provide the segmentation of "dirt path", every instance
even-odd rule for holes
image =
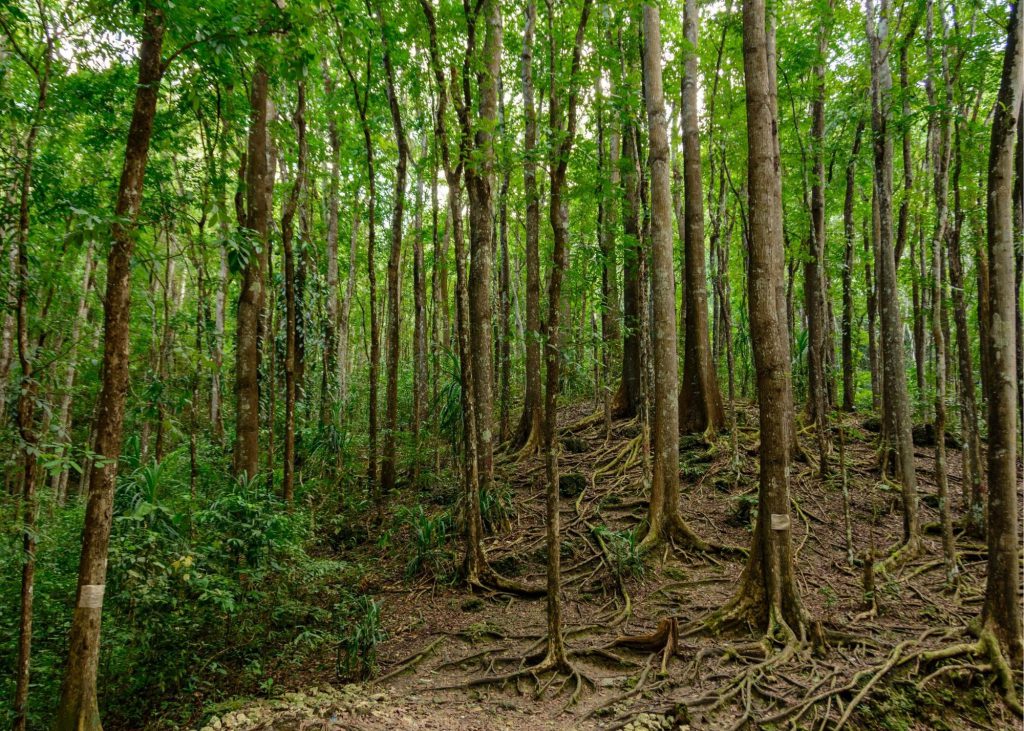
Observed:
[[[666,619],[685,629],[723,604],[734,592],[744,559],[678,552],[672,548],[639,561],[628,534],[644,517],[643,465],[632,448],[641,437],[634,423],[619,423],[607,443],[600,425],[563,439],[563,558],[566,637],[579,677],[524,675],[506,683],[489,682],[524,666],[524,660],[544,650],[544,602],[496,594],[476,594],[423,577],[411,584],[403,575],[406,536],[396,535],[364,583],[380,602],[388,640],[379,648],[380,681],[283,699],[265,720],[219,721],[228,728],[317,729],[513,729],[709,729],[758,728],[783,710],[803,708],[795,727],[780,719],[778,728],[833,728],[865,679],[898,647],[940,646],[960,640],[962,628],[979,614],[984,583],[984,546],[959,536],[962,585],[954,595],[944,587],[938,536],[926,536],[926,556],[892,576],[875,577],[879,616],[866,615],[862,568],[848,565],[842,492],[838,475],[823,486],[805,461],[794,463],[794,538],[796,571],[806,608],[825,630],[859,639],[810,652],[809,647],[776,668],[759,666],[777,650],[750,633],[721,637],[683,631],[673,655],[611,646],[617,638],[651,633]],[[1021,726],[988,687],[991,679],[967,662],[923,685],[897,673],[860,703],[845,728],[878,729],[1015,729]],[[727,434],[712,446],[688,439],[682,447],[683,514],[699,534],[721,543],[746,547],[756,506],[758,437],[754,412],[740,412],[738,475]],[[542,464],[538,460],[500,464],[498,482],[512,489],[516,516],[488,542],[488,556],[499,572],[526,582],[541,583],[544,573]],[[854,552],[859,555],[874,545],[879,552],[896,543],[902,531],[897,492],[879,487],[872,435],[850,420],[847,456]],[[924,523],[937,522],[931,447],[919,446],[916,454]],[[956,449],[949,451],[950,489],[959,510],[961,458]],[[310,672],[322,689],[338,683],[327,658],[321,668]],[[822,701],[802,708],[801,701],[822,695]],[[563,418],[569,424],[584,413],[578,409]]]

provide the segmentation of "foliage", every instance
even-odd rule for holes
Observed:
[[[613,570],[621,577],[643,578],[647,570],[643,552],[640,548],[640,542],[637,529],[616,531],[604,525],[598,525],[593,528],[593,534],[600,542],[612,564]]]
[[[377,669],[376,647],[387,637],[381,625],[381,604],[369,596],[343,593],[340,601],[335,607],[335,612],[339,622],[338,629],[339,637],[337,655],[337,674],[344,678],[364,679],[373,675]]]
[[[451,553],[447,545],[451,522],[450,516],[446,511],[431,517],[426,512],[421,504],[411,508],[400,508],[396,516],[398,526],[409,531],[410,537],[406,567],[406,576],[410,577],[425,574],[437,579],[443,579],[450,574]]]

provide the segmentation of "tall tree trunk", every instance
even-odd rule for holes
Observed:
[[[298,304],[294,244],[294,221],[305,184],[306,149],[305,84],[301,80],[297,85],[297,102],[293,122],[296,127],[298,155],[295,180],[283,211],[281,223],[284,270],[286,325],[285,383],[286,393],[285,439],[282,496],[286,504],[290,505],[294,498],[294,489],[296,426],[297,384]]]
[[[327,313],[324,338],[324,365],[322,379],[322,389],[320,422],[323,427],[329,422],[328,409],[343,403],[340,394],[341,381],[340,350],[340,312],[342,297],[339,282],[339,228],[341,141],[336,118],[331,114],[328,123],[328,133],[330,169],[327,194],[326,257]],[[334,84],[325,67],[324,74],[325,94],[329,97],[334,93]]]
[[[568,202],[565,198],[566,173],[575,136],[579,90],[577,78],[580,68],[584,35],[593,0],[584,0],[575,36],[567,90],[559,89],[555,47],[553,7],[549,5],[548,25],[549,39],[549,121],[552,139],[558,141],[551,154],[549,180],[550,184],[549,215],[553,236],[552,262],[548,290],[548,314],[545,352],[546,368],[544,450],[546,476],[547,640],[546,662],[559,669],[567,669],[568,663],[562,630],[561,584],[561,559],[558,446],[558,402],[561,349],[560,319],[562,312],[561,292],[564,273],[568,266],[569,225],[568,216]],[[562,103],[564,98],[566,102],[564,113]]]
[[[370,315],[370,328],[368,402],[368,443],[367,476],[371,488],[376,489],[377,484],[378,390],[378,373],[380,356],[379,319],[377,305],[377,290],[375,257],[376,243],[375,234],[376,212],[375,156],[371,129],[367,114],[372,72],[372,54],[368,51],[366,60],[365,85],[362,92],[351,68],[343,58],[344,67],[352,88],[354,99],[359,115],[365,151],[368,188],[367,211],[367,241],[368,307]]]
[[[750,551],[737,594],[718,616],[721,622],[750,620],[770,634],[780,633],[791,643],[804,640],[808,622],[793,572],[789,488],[793,417],[793,401],[783,297],[784,255],[778,134],[775,32],[763,0],[745,0],[743,8],[743,51],[747,117],[749,215],[750,219],[748,295],[751,334],[757,379],[761,446],[760,455],[759,509]]]
[[[543,427],[542,397],[540,287],[539,238],[540,202],[537,186],[537,162],[536,158],[537,118],[534,99],[533,62],[534,43],[537,11],[535,0],[527,0],[523,47],[521,55],[521,73],[524,121],[523,166],[523,181],[525,206],[526,310],[525,367],[525,390],[523,411],[510,445],[519,449],[522,456],[529,456],[539,450]]]
[[[602,119],[601,137],[608,128],[608,151],[605,159],[603,138],[601,142],[602,161],[607,160],[607,182],[602,174],[601,191],[601,228],[599,232],[602,266],[602,298],[601,321],[602,357],[603,378],[607,382],[610,378],[621,350],[620,341],[620,293],[618,283],[618,263],[617,246],[619,222],[621,124],[621,115],[617,110],[617,106],[614,102],[611,106],[613,113],[610,123],[604,124]],[[609,75],[609,97],[614,100],[619,92],[621,82],[618,63],[613,60]],[[602,394],[607,430],[610,426],[613,393],[607,384]],[[607,44],[613,46],[612,30],[607,31]],[[611,21],[609,8],[606,4],[603,9],[607,20]]]
[[[469,291],[470,336],[474,354],[473,364],[475,389],[480,489],[488,492],[491,488],[494,476],[493,453],[493,403],[494,379],[492,357],[492,314],[491,299],[493,256],[494,166],[495,162],[494,133],[498,118],[498,90],[503,33],[500,4],[495,0],[486,0],[473,24],[482,17],[486,27],[482,56],[476,62],[483,69],[477,76],[478,95],[476,123],[471,130],[470,115],[472,108],[468,92],[459,113],[464,139],[472,138],[472,159],[464,171],[469,202],[470,256]],[[467,90],[468,59],[473,43],[471,38],[467,50],[467,65],[463,71],[463,89]]]
[[[17,262],[16,285],[16,334],[18,358],[21,369],[21,381],[17,406],[18,433],[21,441],[22,463],[21,519],[23,553],[19,632],[13,728],[17,731],[24,731],[27,727],[31,650],[33,628],[37,501],[36,494],[39,434],[36,429],[36,397],[38,382],[33,371],[35,352],[30,341],[28,315],[31,283],[29,276],[29,237],[32,181],[36,142],[46,107],[54,44],[44,15],[41,20],[44,29],[45,47],[41,61],[32,66],[37,85],[37,98],[31,124],[25,140],[19,194],[19,210],[16,236]],[[45,340],[45,329],[38,339],[38,347],[42,347]]]
[[[92,466],[75,603],[68,645],[68,658],[53,728],[57,731],[93,731],[101,728],[96,689],[102,604],[105,583],[115,481],[123,434],[125,398],[129,377],[129,330],[131,279],[131,257],[134,241],[134,226],[140,207],[145,170],[162,73],[161,52],[164,30],[163,11],[146,2],[139,58],[139,74],[111,233],[111,246],[107,261],[107,282],[104,312],[104,347],[101,385],[96,422],[95,453],[101,457]]]
[[[881,0],[879,18],[875,19],[874,0],[868,0],[867,33],[871,48],[872,70],[872,126],[874,138],[874,187],[878,202],[880,231],[877,274],[879,285],[879,303],[881,311],[884,411],[889,416],[884,419],[890,426],[889,436],[894,442],[898,460],[898,475],[902,484],[904,548],[890,557],[895,560],[904,560],[914,557],[921,549],[917,502],[917,488],[911,427],[910,407],[904,367],[902,325],[898,295],[898,287],[892,237],[892,139],[889,131],[890,113],[891,77],[887,55],[889,12],[888,0]]]
[[[993,114],[988,170],[987,225],[988,256],[990,268],[990,321],[987,355],[990,359],[991,390],[988,405],[989,448],[988,571],[982,618],[983,630],[992,633],[1009,656],[1011,667],[1019,667],[1024,658],[1024,639],[1020,606],[1019,549],[1020,528],[1017,503],[1018,476],[1016,425],[1017,393],[1016,372],[1015,291],[1013,223],[1012,216],[1013,146],[1024,94],[1024,16],[1020,11],[1020,2],[1011,8],[1007,42],[999,91]]]
[[[659,9],[644,3],[643,10],[645,95],[650,145],[652,267],[652,349],[654,374],[653,423],[653,467],[648,519],[648,532],[641,544],[645,547],[656,545],[669,536],[676,536],[689,545],[703,549],[707,546],[686,524],[679,513],[679,416],[677,331],[676,322],[671,190],[669,164],[669,147],[662,81],[662,60]],[[692,160],[687,159],[687,237],[694,237],[694,228],[700,228],[700,279],[688,282],[704,288],[703,238],[700,188],[692,186]],[[705,310],[699,336],[702,340],[700,356],[710,371],[710,351],[707,340],[705,295],[689,303],[702,305]],[[698,396],[705,406],[711,404],[705,382],[692,396]],[[687,146],[691,153],[700,154],[695,133]],[[695,203],[700,221],[695,223],[691,208]],[[694,268],[689,260],[692,251],[688,245],[687,271]],[[693,27],[691,39],[695,39],[696,31]],[[692,317],[691,308],[687,308],[688,317]],[[706,417],[710,412],[702,408]]]
[[[862,135],[865,124],[863,118],[858,121],[853,145],[845,176],[846,183],[843,212],[844,234],[844,260],[842,278],[842,296],[843,300],[842,321],[842,343],[843,411],[854,411],[856,396],[856,368],[853,358],[853,294],[852,290],[854,259],[854,240],[855,236],[854,213],[855,176]]]
[[[419,485],[420,461],[421,423],[424,417],[428,374],[427,369],[427,340],[426,283],[424,268],[423,211],[424,207],[424,171],[428,164],[427,153],[427,140],[425,135],[421,142],[420,160],[416,167],[416,185],[413,239],[414,332],[413,353],[413,399],[411,424],[414,445],[412,470],[414,487]]]
[[[685,330],[683,379],[678,396],[678,427],[682,433],[707,432],[712,433],[721,429],[725,422],[721,393],[713,364],[709,338],[705,258],[703,200],[697,97],[698,71],[698,0],[686,0],[684,7],[683,30],[687,42],[681,93],[681,109],[683,145],[685,228],[684,237],[685,281],[683,287],[685,307]],[[649,88],[652,79],[649,74],[645,78]],[[655,184],[652,164],[652,186]],[[652,154],[654,145],[652,124]],[[648,102],[648,116],[652,114]],[[660,76],[660,52],[658,70]]]
[[[942,262],[942,253],[948,233],[948,204],[949,168],[952,146],[953,85],[951,80],[946,45],[947,37],[944,31],[939,34],[942,45],[942,73],[945,96],[943,107],[932,113],[940,118],[930,120],[930,125],[936,128],[936,155],[934,165],[935,226],[932,241],[932,304],[931,323],[935,354],[935,446],[934,469],[939,507],[944,563],[947,583],[951,585],[956,582],[958,571],[949,498],[945,440],[946,424],[946,340],[943,322],[945,292]],[[929,88],[932,84],[933,24],[935,20],[935,3],[930,0],[927,12],[927,44]],[[940,5],[938,16],[940,29],[944,29],[943,10]],[[929,103],[934,110],[937,105]]]
[[[976,537],[983,537],[985,528],[985,500],[980,441],[978,429],[978,411],[973,360],[964,291],[965,284],[961,251],[961,236],[964,214],[961,203],[960,182],[962,159],[960,144],[960,126],[956,127],[956,150],[953,174],[954,216],[953,228],[947,240],[948,250],[948,266],[957,339],[958,368],[960,383],[960,409],[964,448],[963,452],[965,465],[962,482],[965,511],[965,527],[970,534]]]
[[[71,410],[73,399],[73,392],[77,371],[79,344],[83,328],[87,323],[89,308],[89,301],[94,280],[95,248],[94,242],[90,241],[86,251],[83,271],[82,286],[71,331],[71,351],[64,378],[63,390],[58,413],[58,431],[64,443],[61,447],[61,461],[63,466],[60,471],[54,474],[52,483],[58,504],[63,504],[66,498],[71,469],[66,465],[70,455],[72,439],[72,427]]]
[[[881,372],[877,344],[877,298],[876,277],[871,264],[876,260],[875,252],[879,236],[879,220],[877,196],[872,190],[871,200],[872,206],[870,236],[866,223],[864,233],[864,247],[865,287],[867,292],[868,340],[868,355],[871,383],[872,409],[879,410],[881,402]]]
[[[390,492],[396,486],[396,439],[398,427],[398,390],[400,290],[399,274],[401,255],[408,153],[408,144],[403,126],[395,82],[395,77],[383,20],[378,9],[377,16],[381,27],[384,63],[391,120],[398,154],[391,225],[391,244],[387,272],[388,302],[387,327],[387,369],[384,447],[381,465],[381,492]]]
[[[638,156],[635,127],[632,120],[627,118],[623,125],[623,159],[621,167],[623,194],[623,226],[624,240],[623,263],[623,343],[622,378],[613,405],[613,415],[617,417],[637,416],[640,412],[643,398],[641,388],[641,347],[642,335],[640,326],[643,315],[643,287],[645,267],[643,244],[640,228],[640,184],[638,172]]]
[[[464,455],[463,460],[463,493],[466,507],[464,520],[465,552],[462,569],[469,586],[480,585],[484,578],[491,575],[482,546],[483,528],[480,507],[480,483],[478,471],[478,452],[475,385],[472,361],[474,356],[469,331],[469,289],[467,280],[466,257],[463,235],[461,178],[463,167],[461,163],[453,164],[447,136],[446,115],[448,99],[446,79],[441,64],[434,11],[430,0],[419,0],[428,24],[431,66],[435,80],[438,99],[434,119],[436,139],[439,143],[448,191],[448,218],[455,251],[456,283],[456,335],[459,354]]]
[[[833,19],[834,0],[830,0],[824,17],[819,21],[816,58],[812,68],[814,94],[811,103],[811,149],[813,174],[810,193],[811,215],[811,228],[810,233],[811,255],[806,265],[805,296],[807,305],[809,374],[808,395],[817,437],[820,475],[823,480],[828,471],[829,438],[827,364],[829,360],[826,349],[830,347],[827,320],[828,315],[825,202],[825,130],[826,68],[828,45]]]
[[[251,244],[243,273],[236,317],[236,356],[235,379],[236,407],[236,439],[234,461],[235,472],[252,481],[259,472],[259,380],[260,360],[259,333],[264,309],[266,273],[269,265],[268,234],[270,213],[266,191],[270,177],[268,147],[268,74],[262,66],[257,66],[252,79],[250,93],[250,124],[246,168],[246,228]],[[268,420],[273,427],[273,413]]]
[[[221,114],[218,106],[220,129],[218,154],[220,165],[215,184],[216,202],[218,209],[218,225],[221,242],[218,248],[219,261],[217,287],[215,298],[214,325],[211,360],[210,420],[215,440],[221,442],[223,438],[222,387],[224,342],[227,290],[229,285],[228,253],[226,244],[229,234],[229,223],[227,203],[228,161],[228,142],[231,131],[229,114]],[[230,99],[230,88],[227,93]]]
[[[345,293],[341,303],[338,322],[337,337],[337,355],[336,360],[338,388],[338,398],[340,409],[344,409],[348,399],[349,343],[351,306],[355,290],[356,276],[356,259],[360,221],[361,203],[358,190],[356,191],[351,208],[352,216],[349,241],[348,270]]]

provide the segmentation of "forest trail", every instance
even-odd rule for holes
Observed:
[[[955,594],[944,587],[935,488],[932,478],[933,454],[926,430],[917,430],[916,456],[926,548],[923,556],[891,577],[876,576],[877,617],[866,613],[862,568],[848,566],[838,454],[831,456],[835,475],[822,487],[810,463],[794,461],[793,512],[797,576],[809,612],[826,630],[858,636],[857,643],[801,654],[767,673],[755,670],[765,651],[751,634],[681,636],[670,658],[658,646],[643,651],[611,646],[617,638],[651,633],[670,616],[682,627],[722,606],[735,591],[743,557],[682,552],[669,547],[641,560],[629,533],[644,517],[643,465],[627,461],[639,432],[633,422],[615,422],[607,444],[601,424],[562,438],[563,569],[567,648],[584,681],[577,702],[569,703],[577,682],[562,676],[521,677],[503,684],[487,682],[520,667],[522,659],[544,649],[544,601],[477,592],[425,578],[409,583],[400,549],[411,537],[399,533],[391,537],[392,550],[363,545],[365,564],[375,567],[363,578],[363,589],[378,598],[387,639],[378,647],[379,680],[340,686],[333,657],[325,657],[304,676],[279,678],[283,694],[271,701],[227,704],[203,729],[540,729],[732,729],[750,720],[756,726],[780,711],[802,709],[799,728],[832,728],[870,670],[880,668],[896,647],[943,646],[977,614],[985,580],[985,546],[957,533],[963,583]],[[682,513],[703,538],[727,545],[746,546],[756,503],[758,441],[754,409],[738,409],[738,476],[734,471],[728,430],[711,444],[684,438],[681,454]],[[969,682],[977,667],[965,663],[925,682],[889,674],[860,702],[845,728],[874,729],[1017,729],[1019,725],[987,683]],[[486,542],[491,564],[505,575],[529,582],[544,582],[543,462],[537,457],[521,463],[500,462],[497,483],[513,489],[517,514]],[[902,535],[898,489],[879,488],[875,438],[863,416],[844,415],[854,553],[860,555],[873,546],[880,555]],[[950,489],[960,516],[961,450],[949,449]],[[433,500],[439,513],[447,495],[400,490],[390,505]],[[588,405],[566,410],[560,423],[570,424],[590,412]],[[801,428],[802,447],[814,455],[814,433]],[[448,549],[462,551],[454,536]],[[800,706],[815,694],[821,702]]]

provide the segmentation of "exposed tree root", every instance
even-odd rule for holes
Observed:
[[[564,658],[557,658],[548,652],[539,663],[523,667],[505,674],[477,676],[461,683],[434,687],[436,691],[456,690],[489,686],[502,686],[523,678],[532,678],[536,684],[535,698],[541,698],[558,677],[564,678],[557,692],[561,691],[570,680],[574,682],[574,688],[566,705],[567,708],[578,702],[584,684],[595,687],[594,681],[581,672]],[[544,683],[541,678],[550,673],[551,677]]]
[[[888,574],[920,556],[923,552],[923,544],[919,536],[914,535],[899,546],[891,550],[885,558],[875,564],[874,570],[879,573]]]
[[[405,672],[414,668],[433,653],[433,652],[444,639],[443,636],[437,638],[424,648],[413,655],[401,660],[395,668],[384,675],[374,680],[375,683],[383,683]]]
[[[514,595],[526,598],[539,598],[545,596],[546,590],[544,586],[537,584],[528,584],[503,576],[492,569],[488,568],[477,576],[468,580],[470,587],[476,589]]]
[[[706,540],[697,535],[677,511],[665,516],[660,529],[655,530],[649,525],[639,547],[641,551],[650,552],[660,547],[667,541],[671,541],[684,550],[692,550],[704,553],[717,553],[725,555],[746,557],[749,551],[740,547],[720,544]]]

